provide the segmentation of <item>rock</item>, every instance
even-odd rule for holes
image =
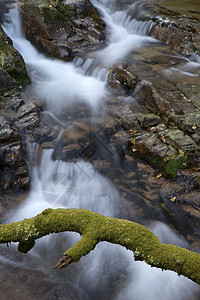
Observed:
[[[27,0],[21,7],[23,28],[26,36],[32,43],[42,51],[52,56],[66,60],[72,60],[77,55],[90,48],[97,46],[104,37],[103,33],[104,25],[99,16],[96,10],[92,5],[89,0],[85,1],[60,1],[58,2],[45,0],[41,2],[40,0],[33,1]]]
[[[192,32],[190,28],[185,24],[184,25],[185,21],[184,19],[181,23],[182,20],[178,20],[172,21],[173,20],[163,19],[165,20],[160,20],[156,22],[156,24],[151,31],[151,33],[154,37],[170,46],[172,50],[173,49],[176,50],[176,51],[185,55],[191,54],[191,53],[196,51],[196,46],[195,48],[192,39]]]
[[[177,129],[169,129],[165,131],[163,135],[164,138],[166,143],[173,146],[178,150],[180,149],[181,151],[186,152],[193,152],[198,150],[198,146],[197,145],[192,138],[185,134],[181,131]]]
[[[189,133],[191,134],[195,133],[196,134],[200,134],[200,112],[194,112],[196,113],[191,113],[184,115],[178,115],[174,117],[174,120],[178,126],[180,128],[184,131]]]
[[[110,87],[119,91],[119,92],[123,92],[124,89],[129,95],[135,88],[136,83],[138,80],[138,76],[128,70],[122,65],[120,66],[113,66],[113,68],[109,70],[109,74],[107,78],[107,82]]]
[[[22,189],[27,189],[29,186],[30,181],[29,178],[29,174],[26,163],[24,157],[23,149],[19,139],[18,138],[18,142],[8,143],[1,144],[0,151],[0,160],[1,168],[0,172],[1,184],[1,188],[3,191],[10,192],[16,191]],[[23,168],[23,173],[22,171]]]
[[[27,103],[20,107],[18,111],[11,120],[13,121],[11,122],[15,122],[15,125],[21,130],[19,131],[29,130],[35,127],[40,122],[39,117],[38,108],[35,104],[31,103]]]
[[[0,25],[0,116],[0,166],[1,164],[0,173],[0,193],[5,192],[11,192],[28,189],[30,181],[28,168],[26,162],[26,156],[25,152],[24,141],[19,131],[17,130],[16,125],[12,120],[12,116],[16,114],[20,108],[24,105],[24,103],[19,94],[18,86],[24,86],[30,81],[27,74],[24,61],[18,51],[13,46],[11,41],[4,32]]]
[[[171,106],[169,102],[159,94],[153,86],[152,83],[145,81],[141,81],[143,82],[138,83],[137,88],[136,86],[138,94],[142,100],[145,104],[146,108],[155,113],[163,114],[166,113],[171,110]]]
[[[0,139],[1,143],[5,142],[6,141],[11,141],[16,140],[17,136],[16,132],[11,129],[13,128],[11,128],[9,123],[8,123],[4,117],[0,116]]]
[[[0,171],[0,192],[17,192],[28,189],[30,184],[29,171],[27,163],[33,163],[37,160],[29,160],[29,156],[27,154],[28,145],[32,142],[37,142],[41,143],[41,133],[45,133],[45,127],[41,130],[39,129],[41,125],[40,122],[40,118],[38,108],[34,103],[25,103],[17,89],[13,89],[3,93],[0,99],[0,162],[1,166]],[[36,133],[38,129],[40,132],[40,137]]]
[[[0,280],[5,283],[4,287],[1,290],[1,299],[12,298],[14,293],[18,300],[22,300],[24,298],[34,300],[40,299],[47,300],[52,299],[59,300],[77,300],[79,299],[77,290],[68,282],[64,284],[57,283],[55,279],[54,281],[46,268],[41,269],[41,261],[36,259],[30,255],[25,255],[19,252],[12,247],[8,247],[1,245],[0,255],[2,260],[0,267]]]
[[[13,47],[12,42],[7,36],[0,25],[0,90],[7,90],[16,86],[19,85],[23,86],[30,82],[30,80],[27,74],[24,61],[18,51]]]
[[[188,10],[188,7],[186,7],[187,12],[183,15],[180,14],[181,8],[177,8],[174,12],[173,10],[174,6],[169,6],[167,10],[164,6],[156,3],[153,4],[154,10],[154,15],[158,15],[154,18],[155,24],[150,33],[152,35],[159,40],[165,43],[170,46],[171,50],[174,50],[184,55],[189,55],[196,51],[199,52],[200,50],[200,42],[199,33],[200,29],[199,20],[199,15],[194,13],[195,9],[192,12],[192,9]],[[164,5],[168,6],[167,4]],[[194,14],[193,16],[190,15]]]
[[[129,114],[127,113],[121,116],[121,119],[123,123],[123,127],[127,129],[134,129],[134,130],[143,128],[144,129],[146,128],[155,126],[159,124],[161,120],[162,119],[158,116],[154,114],[148,114],[138,113],[130,112]]]
[[[186,171],[182,171],[183,180],[178,182],[178,184],[174,182],[174,183],[164,181],[162,185],[162,198],[167,206],[168,207],[169,207],[171,211],[179,209],[181,213],[185,213],[183,216],[183,221],[186,222],[185,215],[191,220],[192,219],[194,225],[196,221],[199,227],[199,217],[200,203],[199,199],[200,194],[199,187],[197,188],[195,184],[195,178],[200,175],[194,171],[193,174],[191,171],[187,172]]]
[[[7,72],[0,68],[0,90],[4,90],[4,89],[6,90],[14,87],[18,84],[16,82]]]

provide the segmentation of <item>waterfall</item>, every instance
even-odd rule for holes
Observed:
[[[22,30],[19,12],[15,6],[6,17],[9,21],[2,26],[24,58],[32,83],[33,93],[43,101],[50,113],[58,115],[62,110],[69,106],[75,109],[77,105],[83,102],[93,111],[98,110],[99,106],[109,94],[105,81],[107,72],[112,65],[122,60],[130,53],[143,46],[150,46],[158,41],[146,35],[152,26],[152,21],[142,22],[131,18],[128,14],[129,6],[123,11],[112,9],[117,7],[116,2],[111,8],[108,0],[92,1],[99,11],[107,27],[108,42],[104,49],[96,51],[93,56],[88,58],[84,62],[80,57],[70,64],[56,59],[50,59],[38,52],[25,37]],[[73,286],[76,286],[79,299],[96,299],[96,293],[99,299],[129,300],[133,299],[138,300],[146,299],[151,300],[169,300],[173,299],[180,300],[197,299],[196,295],[199,291],[198,287],[191,281],[170,271],[164,271],[150,267],[144,263],[133,261],[133,253],[118,245],[111,245],[105,242],[100,244],[86,257],[82,258],[75,268],[79,269],[73,277]],[[52,161],[52,150],[43,150],[40,166],[34,168],[30,194],[22,204],[9,215],[8,221],[15,221],[31,217],[48,207],[55,208],[59,207],[70,208],[86,208],[105,215],[116,216],[116,206],[121,201],[119,192],[112,182],[107,177],[100,174],[91,163],[81,160],[74,162]],[[51,259],[61,248],[61,252],[81,238],[76,234],[66,233],[61,235],[66,239],[62,246],[59,236],[53,235],[40,239],[30,253],[51,267]],[[166,224],[156,221],[150,229],[165,243],[174,243],[187,248],[187,242],[173,231]],[[62,285],[71,271],[70,266],[67,271],[63,271],[61,276],[56,273]],[[50,249],[49,253],[44,252],[44,248]]]

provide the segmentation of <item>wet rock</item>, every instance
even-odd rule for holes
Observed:
[[[109,70],[109,74],[107,78],[107,82],[110,87],[119,91],[119,92],[123,92],[124,89],[128,94],[132,92],[135,88],[136,83],[138,80],[138,76],[128,70],[121,65],[122,66],[113,66],[113,68]]]
[[[0,159],[1,167],[0,172],[1,184],[1,188],[2,190],[7,192],[16,191],[20,189],[27,189],[29,186],[29,176],[28,171],[24,157],[23,149],[19,139],[18,138],[19,142],[7,143],[1,144],[0,151]],[[21,169],[23,169],[23,172],[21,172]]]
[[[25,32],[26,37],[42,51],[54,57],[61,58],[65,60],[72,60],[74,57],[87,49],[97,46],[104,36],[103,33],[103,23],[96,10],[89,1],[59,1],[59,2],[44,0],[46,1],[31,1],[27,0],[21,7],[23,28]]]
[[[0,177],[1,181],[0,192],[17,192],[21,190],[25,190],[29,189],[30,179],[28,164],[36,162],[36,160],[29,160],[27,153],[28,146],[32,140],[32,142],[37,142],[41,143],[41,137],[42,131],[44,134],[46,129],[44,125],[43,130],[40,130],[40,118],[38,108],[34,103],[25,103],[17,89],[13,89],[3,93],[0,102],[0,142],[1,140],[0,149]],[[36,135],[37,130],[40,131],[40,136]]]
[[[4,117],[0,116],[0,139],[1,143],[7,141],[11,141],[16,139],[17,135],[15,131],[13,131],[9,124]]]
[[[0,272],[0,279],[4,284],[1,289],[1,299],[4,300],[13,297],[13,293],[19,300],[31,299],[32,300],[42,299],[46,300],[50,299],[61,300],[78,300],[78,297],[74,287],[67,283],[59,285],[53,276],[49,276],[49,270],[41,269],[41,263],[39,260],[35,259],[29,255],[25,255],[20,253],[13,247],[8,247],[1,245],[0,254],[1,261]]]
[[[0,25],[0,90],[7,90],[16,86],[17,85],[25,85],[30,82],[26,71],[25,64],[21,56],[17,50],[13,47],[12,42],[7,36]]]
[[[197,153],[198,149],[197,145],[193,139],[186,135],[181,131],[177,129],[172,128],[167,130],[165,124],[160,124],[147,131],[136,131],[132,136],[129,143],[129,148],[131,153],[137,157],[139,157],[146,161],[151,165],[167,176],[175,179],[178,170],[186,168],[190,164],[193,157],[193,152]]]
[[[26,70],[24,61],[18,51],[14,48],[10,39],[6,35],[0,25],[0,116],[0,142],[1,140],[0,149],[0,192],[14,192],[27,189],[30,183],[28,167],[27,168],[26,159],[25,148],[23,144],[24,141],[16,127],[16,125],[12,120],[12,116],[16,114],[20,108],[24,103],[19,94],[17,87],[27,84],[29,81]]]
[[[155,37],[156,39],[160,40],[170,46],[171,48],[184,55],[190,55],[195,52],[199,52],[200,48],[200,43],[199,34],[200,28],[199,21],[196,19],[188,16],[182,17],[178,16],[172,17],[174,16],[165,17],[162,19],[157,19],[156,24],[151,31],[151,35]]]
[[[171,211],[179,209],[181,209],[190,220],[192,219],[194,224],[196,221],[199,225],[200,220],[199,219],[200,202],[199,199],[200,194],[199,187],[196,186],[195,178],[199,176],[198,172],[187,170],[189,171],[181,171],[179,175],[183,177],[181,181],[180,179],[178,183],[173,183],[164,181],[162,185],[162,198],[167,206],[169,207]]]
[[[197,145],[192,138],[185,134],[181,131],[177,129],[174,129],[172,130],[169,129],[165,131],[163,137],[164,135],[165,142],[173,146],[177,149],[181,149],[184,152],[193,152],[198,150],[198,146]]]
[[[180,115],[174,116],[174,119],[178,126],[180,128],[184,131],[185,131],[191,134],[196,133],[194,134],[199,134],[200,132],[200,112],[194,112],[196,113],[191,113],[184,115]]]
[[[167,111],[171,110],[171,106],[169,102],[159,94],[150,82],[146,81],[141,81],[143,82],[139,83],[138,82],[137,89],[138,94],[142,100],[145,104],[146,108],[155,113],[163,114],[169,112]]]
[[[12,122],[14,122],[16,126],[20,129],[20,131],[28,130],[28,129],[30,130],[36,126],[40,121],[39,117],[38,108],[35,104],[31,103],[27,103],[25,104],[19,108],[18,112],[16,113],[12,119]]]
[[[16,82],[7,72],[0,68],[0,90],[4,90],[4,89],[6,90],[12,88],[16,86]]]
[[[161,120],[162,119],[158,116],[154,114],[149,114],[137,113],[129,112],[131,113],[122,115],[121,119],[123,122],[123,126],[128,129],[133,129],[135,130],[141,128],[146,128],[155,126],[159,124]]]

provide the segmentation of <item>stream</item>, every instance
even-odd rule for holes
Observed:
[[[161,43],[147,35],[153,24],[152,20],[138,21],[133,18],[141,8],[140,2],[124,1],[120,5],[119,1],[97,0],[91,0],[98,10],[106,25],[107,45],[103,48],[81,57],[77,57],[71,63],[49,58],[39,52],[25,37],[22,30],[20,14],[16,3],[10,10],[3,25],[4,30],[13,41],[14,46],[24,58],[28,72],[32,82],[25,94],[40,100],[43,106],[42,116],[50,127],[59,128],[55,149],[44,149],[39,162],[30,164],[32,179],[30,194],[21,205],[7,216],[7,222],[20,220],[34,216],[46,208],[85,208],[107,216],[127,218],[144,224],[158,236],[163,243],[169,243],[183,247],[189,248],[189,244],[186,238],[187,224],[178,214],[172,215],[163,208],[159,184],[150,180],[144,171],[140,169],[134,159],[128,162],[119,155],[114,143],[113,148],[109,149],[106,140],[99,133],[105,120],[111,122],[112,116],[107,113],[108,103],[115,97],[107,87],[106,82],[109,70],[115,63],[127,60],[131,53],[135,53],[135,59],[141,59],[140,52],[156,52],[162,47]],[[104,242],[97,245],[94,251],[82,258],[80,262],[71,265],[65,270],[52,270],[63,252],[79,240],[80,236],[74,233],[62,233],[45,237],[37,241],[36,246],[27,254],[25,260],[23,254],[17,253],[17,244],[9,247],[17,258],[12,260],[5,255],[6,247],[2,246],[3,251],[0,255],[0,261],[8,270],[6,274],[14,279],[0,283],[1,291],[0,299],[51,299],[92,300],[96,299],[131,300],[161,300],[200,300],[200,287],[189,280],[170,271],[163,271],[149,266],[142,262],[135,262],[131,252],[118,245],[114,245]],[[73,139],[81,127],[93,134],[93,143],[96,153],[92,154],[89,161],[83,158],[74,161],[68,154],[63,155],[63,141],[71,134]],[[178,71],[185,76],[194,76],[194,70],[191,66],[191,62],[187,60],[185,68]],[[51,282],[59,290],[58,294],[49,294]],[[45,274],[45,279],[32,273],[39,270]],[[118,99],[122,102],[130,101],[130,97],[124,96]],[[38,287],[42,292],[42,296],[36,296]],[[12,274],[18,273],[19,280]],[[31,286],[38,286],[29,292]],[[36,284],[37,280],[42,281]],[[102,165],[97,167],[97,163]]]

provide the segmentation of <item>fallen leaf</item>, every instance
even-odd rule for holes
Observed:
[[[135,144],[135,139],[132,139],[131,142],[133,144]]]
[[[171,197],[170,201],[173,202],[175,201],[177,197],[176,196],[172,198]]]

